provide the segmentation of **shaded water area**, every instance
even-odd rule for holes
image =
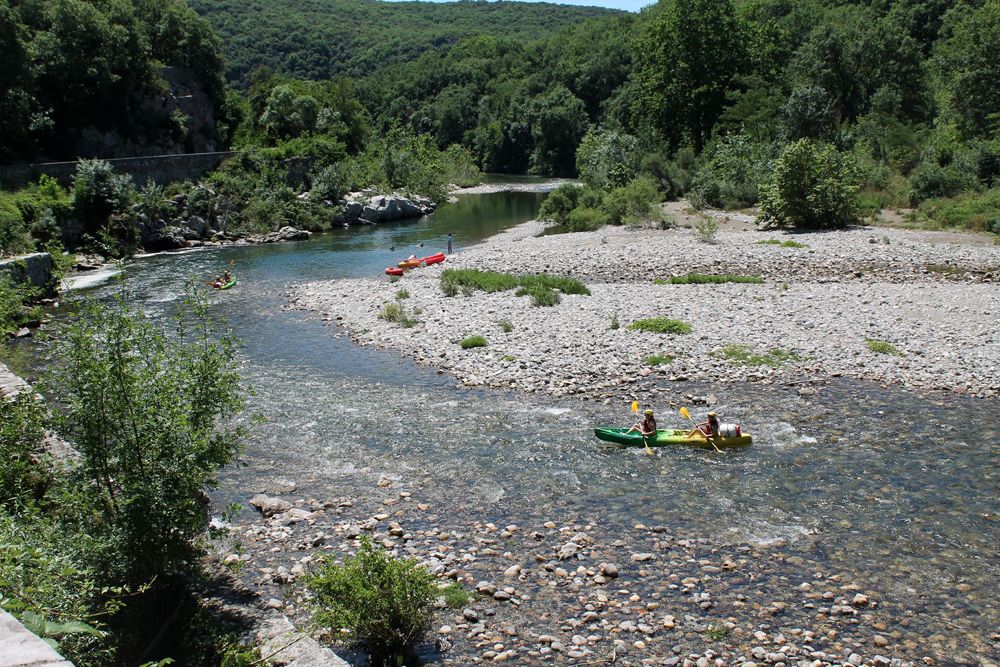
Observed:
[[[675,535],[711,539],[721,544],[778,543],[782,551],[883,593],[886,607],[913,643],[902,655],[936,654],[939,660],[972,663],[996,653],[1000,550],[1000,473],[1000,403],[941,395],[929,396],[838,379],[810,398],[791,390],[747,385],[706,386],[670,385],[678,394],[716,392],[723,421],[738,421],[755,436],[752,448],[721,454],[695,449],[662,449],[654,456],[602,444],[591,436],[594,425],[628,423],[627,401],[614,405],[455,387],[453,380],[389,352],[356,345],[335,328],[305,313],[282,310],[289,283],[378,274],[404,256],[444,250],[446,233],[454,233],[456,251],[533,216],[541,197],[527,192],[466,196],[421,221],[339,230],[299,243],[159,255],[136,261],[129,269],[133,296],[154,318],[168,315],[181,296],[186,276],[208,278],[234,260],[240,286],[211,296],[216,313],[226,318],[243,340],[244,374],[257,390],[250,411],[264,414],[269,422],[254,429],[242,466],[227,468],[213,497],[216,507],[246,500],[278,479],[295,480],[297,497],[371,496],[379,475],[405,480],[407,490],[437,506],[438,525],[460,528],[471,519],[536,527],[547,520],[600,524],[604,532],[628,534],[635,524],[662,525]],[[662,427],[673,422],[666,406],[657,406]],[[115,289],[107,284],[87,291],[103,298]]]

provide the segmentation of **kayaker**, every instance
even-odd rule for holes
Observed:
[[[646,409],[644,412],[644,417],[643,421],[635,423],[626,433],[638,432],[646,439],[656,436],[657,430],[657,424],[654,417],[654,413],[652,409]]]
[[[719,421],[717,415],[714,411],[709,411],[706,421],[696,425],[694,429],[687,436],[692,437],[696,435],[700,435],[706,439],[719,436]]]

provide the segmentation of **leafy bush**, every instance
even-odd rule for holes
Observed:
[[[13,510],[29,507],[41,499],[51,480],[51,471],[44,461],[45,457],[43,442],[46,418],[41,403],[29,392],[23,392],[14,400],[0,399],[0,508],[5,506]]]
[[[1000,188],[994,188],[981,193],[966,193],[952,199],[933,199],[923,202],[919,208],[919,212],[928,219],[943,226],[986,231],[1000,234]]]
[[[974,174],[967,171],[957,164],[941,165],[927,162],[919,164],[910,177],[909,201],[912,205],[916,205],[925,200],[931,198],[953,197],[967,190],[975,189],[978,183]]]
[[[135,195],[135,189],[131,176],[124,174],[116,174],[110,163],[100,160],[80,160],[73,179],[72,197],[75,214],[87,233],[96,236],[107,226],[112,216],[126,212]]]
[[[611,217],[604,211],[599,209],[584,206],[575,209],[570,212],[565,222],[566,228],[570,231],[577,232],[592,231],[597,229],[612,222]]]
[[[689,334],[692,330],[690,325],[680,320],[660,317],[662,318],[653,318],[641,319],[633,322],[627,327],[631,330],[665,334]]]
[[[886,341],[866,338],[865,341],[867,348],[874,353],[895,356],[903,356],[903,353],[890,343]]]
[[[742,366],[761,366],[778,367],[786,363],[802,360],[797,353],[779,348],[773,348],[765,353],[757,353],[745,345],[731,344],[712,354],[713,357],[727,360],[734,364]]]
[[[483,335],[473,335],[462,340],[460,344],[462,349],[470,349],[488,346],[488,340]]]
[[[20,327],[38,320],[42,314],[37,306],[28,305],[37,298],[37,290],[23,283],[19,284],[14,284],[7,273],[3,272],[0,276],[0,344],[7,335],[12,334]]]
[[[636,224],[648,222],[653,218],[655,205],[661,201],[660,193],[657,184],[652,178],[646,176],[635,179],[624,185],[611,190],[604,195],[601,208],[607,215],[612,224]]]
[[[395,559],[383,549],[375,546],[368,537],[362,537],[355,556],[345,558],[342,565],[337,565],[331,556],[322,559],[307,580],[307,586],[314,596],[315,619],[318,623],[335,631],[348,629],[353,639],[364,644],[374,665],[399,665],[428,629],[433,617],[433,603],[438,594],[434,577],[413,559]]]
[[[158,578],[163,581],[187,571],[191,561],[194,538],[204,526],[206,514],[202,490],[239,451],[243,429],[230,422],[243,408],[245,395],[237,370],[235,339],[210,321],[206,296],[191,289],[176,323],[174,335],[167,335],[129,305],[124,291],[108,306],[87,302],[61,335],[52,388],[60,397],[63,409],[56,423],[82,454],[82,493],[94,536],[100,540],[99,563],[107,577],[133,587]]]
[[[711,207],[729,209],[743,208],[758,203],[760,185],[766,180],[777,154],[776,143],[753,143],[741,134],[732,134],[716,140],[706,151],[710,158],[694,179],[689,194],[690,201],[697,208]]]
[[[854,168],[847,156],[840,154],[832,146],[817,144],[805,138],[785,147],[777,161],[772,177],[762,191],[758,223],[766,228],[779,227],[812,228],[818,229],[844,227],[859,221],[856,176]]]
[[[717,241],[715,237],[719,226],[717,221],[714,217],[708,216],[702,216],[695,222],[694,227],[696,233],[700,241],[707,244],[713,244]]]
[[[561,224],[566,224],[572,211],[577,207],[583,188],[575,184],[567,183],[560,186],[548,194],[541,204],[537,217],[542,220],[551,220]]]
[[[683,276],[673,276],[668,279],[668,284],[713,284],[736,283],[744,283],[759,284],[764,282],[763,278],[756,276],[747,276],[726,274],[716,275],[710,275],[694,273],[689,273]]]
[[[31,251],[34,245],[27,226],[20,211],[8,197],[2,197],[0,201],[0,257],[7,255],[15,255]]]
[[[589,186],[599,190],[623,186],[635,177],[638,164],[638,140],[633,136],[614,130],[605,130],[594,127],[590,129],[580,142],[576,154],[576,165],[581,180]]]

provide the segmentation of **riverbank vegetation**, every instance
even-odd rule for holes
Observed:
[[[46,389],[60,398],[52,415],[28,392],[0,406],[0,604],[39,634],[54,641],[64,656],[78,665],[137,664],[151,659],[213,656],[217,665],[228,641],[216,623],[204,623],[201,638],[185,633],[205,611],[191,598],[190,587],[199,574],[197,542],[208,519],[204,488],[240,450],[243,431],[232,420],[243,408],[246,392],[236,370],[235,341],[211,321],[204,298],[192,291],[171,334],[160,330],[130,306],[124,294],[109,305],[87,304],[57,337],[56,361]],[[77,454],[53,449],[47,434],[52,429],[68,439]]]

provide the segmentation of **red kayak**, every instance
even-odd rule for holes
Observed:
[[[405,271],[401,268],[389,267],[385,269],[385,273],[392,276],[403,276]]]
[[[423,261],[426,266],[444,262],[445,260],[445,253],[437,253],[437,254],[425,257]]]

